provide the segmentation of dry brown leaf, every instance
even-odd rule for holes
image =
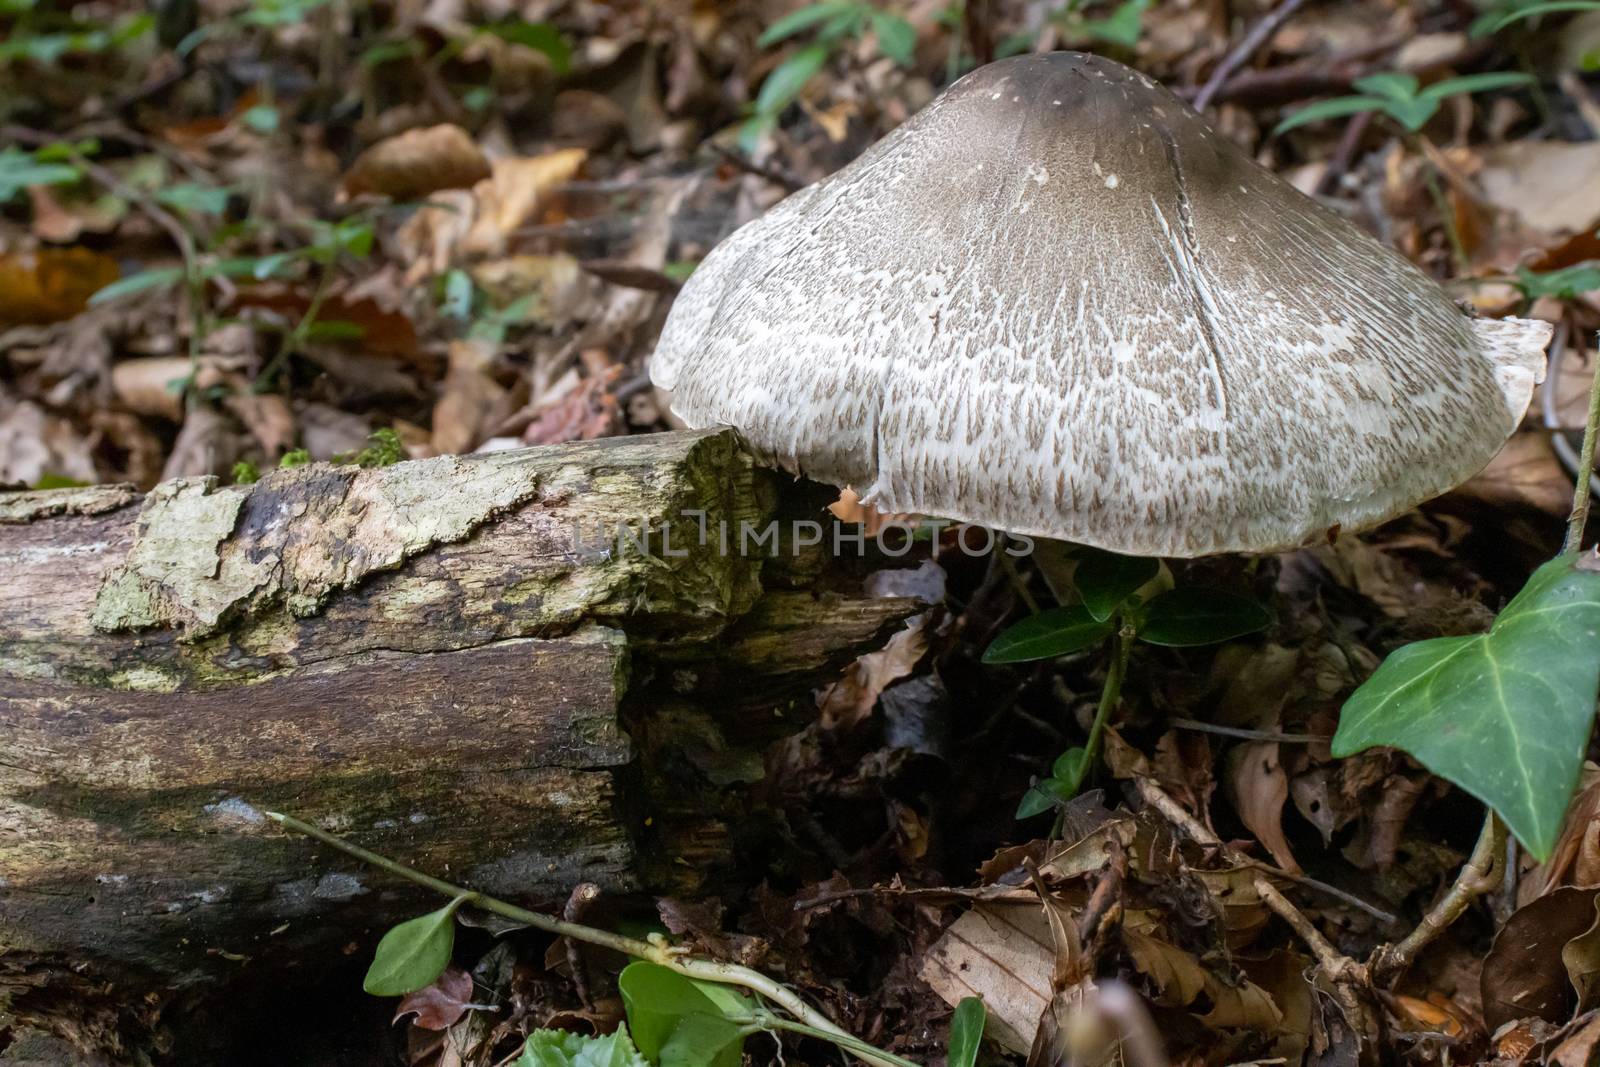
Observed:
[[[1600,219],[1600,142],[1575,143],[1523,140],[1483,150],[1483,168],[1477,177],[1489,204],[1516,215],[1525,225],[1549,233],[1590,230]]]
[[[1210,979],[1206,970],[1193,954],[1125,924],[1122,933],[1123,942],[1136,968],[1153,982],[1161,995],[1160,1002],[1179,1007],[1190,1005],[1206,988]]]
[[[291,447],[295,438],[295,423],[288,401],[280,394],[252,392],[247,386],[237,389],[223,401],[224,406],[242,423],[256,441],[270,462],[274,462]]]
[[[51,323],[71,318],[84,310],[91,295],[118,279],[119,269],[114,259],[89,249],[74,248],[42,248],[29,251],[0,253],[0,325]]]
[[[613,435],[622,429],[620,409],[610,388],[623,370],[619,364],[601,375],[584,378],[579,386],[563,394],[560,399],[546,407],[532,420],[523,432],[522,439],[525,444],[546,444],[577,440],[593,440]]]
[[[1213,1004],[1212,1009],[1200,1019],[1210,1026],[1220,1028],[1248,1028],[1272,1032],[1282,1020],[1283,1014],[1267,991],[1248,980],[1242,980],[1236,985],[1228,984],[1209,972],[1206,991]]]
[[[1558,516],[1566,515],[1571,502],[1572,484],[1556,457],[1546,432],[1529,432],[1514,434],[1484,470],[1455,491],[1500,506],[1525,506]]]
[[[846,670],[843,678],[829,687],[819,698],[821,721],[827,729],[850,728],[870,715],[884,689],[910,674],[927,650],[929,641],[923,627],[928,616],[919,614],[908,621],[905,628],[894,634],[883,649],[863,655]]]
[[[1040,1018],[1051,1004],[1054,995],[1051,983],[1055,951],[1048,922],[1038,904],[1022,905],[980,905],[960,917],[931,948],[920,970],[921,978],[952,1007],[968,996],[982,996],[989,1013],[986,1035],[1013,1053],[1026,1054],[1031,1049]]]
[[[1533,1017],[1560,1024],[1569,1018],[1578,999],[1563,956],[1565,946],[1594,927],[1596,889],[1560,888],[1516,911],[1497,934],[1482,968],[1482,1001],[1485,1024],[1492,1031],[1511,1021]]]
[[[909,513],[891,513],[879,511],[875,506],[862,502],[860,495],[850,486],[840,490],[839,498],[827,508],[841,522],[863,525],[865,536],[876,538],[887,526],[912,524],[918,517]]]
[[[466,1011],[472,997],[473,983],[471,975],[452,964],[430,985],[407,995],[400,1002],[391,1022],[397,1023],[410,1014],[413,1025],[430,1030],[445,1030],[454,1024]]]
[[[463,454],[471,451],[481,442],[511,413],[511,402],[507,390],[492,378],[496,348],[488,342],[468,339],[452,341],[449,347],[448,366],[440,398],[434,408],[432,446],[437,454]]]
[[[359,155],[341,181],[341,199],[368,193],[403,201],[420,199],[440,190],[468,188],[490,176],[491,169],[487,158],[465,130],[451,123],[410,130],[372,145]]]
[[[150,357],[120,361],[113,367],[111,376],[113,391],[119,404],[136,414],[163,418],[175,423],[183,418],[183,401],[180,388],[190,375],[192,363],[187,357]]]
[[[95,465],[87,441],[75,431],[69,421],[49,414],[44,409],[29,401],[13,401],[0,391],[0,485],[34,485],[47,475],[87,483],[98,481]]]
[[[1300,869],[1282,829],[1282,812],[1289,793],[1288,780],[1279,760],[1278,742],[1252,741],[1240,745],[1230,751],[1225,781],[1232,800],[1242,820],[1283,869],[1297,874]]]
[[[1561,1067],[1588,1067],[1595,1062],[1597,1049],[1600,1045],[1600,1015],[1593,1015],[1576,1032],[1562,1040],[1550,1054],[1549,1062]]]
[[[575,178],[589,155],[581,148],[570,148],[532,157],[516,157],[495,161],[492,176],[474,187],[477,209],[475,221],[465,238],[463,248],[468,254],[491,255],[503,253],[508,238],[519,228],[536,220],[557,187]]]

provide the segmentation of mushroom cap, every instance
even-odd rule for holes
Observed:
[[[922,513],[1131,554],[1186,557],[1222,552],[1278,550],[1383,521],[1463,482],[1487,464],[1519,422],[1542,375],[1550,325],[1526,320],[1474,321],[1409,261],[1261,167],[1151,78],[1099,56],[1060,52],[1007,59],[973,71],[844,169],[796,193],[716,246],[679,293],[651,362],[654,382],[673,391],[672,410],[690,426],[733,425],[761,460],[833,484],[854,486],[882,511]]]

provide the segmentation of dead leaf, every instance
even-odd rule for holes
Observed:
[[[411,1014],[413,1025],[430,1030],[445,1030],[461,1018],[472,998],[473,982],[470,974],[452,964],[430,985],[407,995],[401,1001],[391,1022],[396,1023]]]
[[[490,434],[510,413],[512,407],[508,391],[493,378],[495,346],[485,341],[469,339],[452,341],[449,346],[448,368],[433,416],[432,448],[439,454],[463,454],[471,451]]]
[[[1483,150],[1483,168],[1477,177],[1489,204],[1511,213],[1532,228],[1550,233],[1589,230],[1600,220],[1600,142],[1567,143],[1563,142],[1523,140]]]
[[[78,247],[65,248],[41,248],[30,251],[0,253],[0,325],[53,323],[71,318],[85,309],[90,296],[118,279],[120,272],[115,260],[98,252]]]
[[[829,729],[848,729],[870,715],[884,689],[910,674],[927,650],[928,640],[924,628],[926,614],[912,617],[903,629],[894,634],[883,649],[863,655],[847,669],[843,678],[826,689],[819,700],[822,724]]]
[[[418,200],[440,190],[467,188],[490,177],[491,169],[487,158],[465,130],[451,123],[410,130],[372,145],[359,155],[341,180],[341,199],[369,193],[402,201]]]
[[[1584,1012],[1600,1007],[1600,915],[1583,933],[1564,944],[1561,951],[1561,959],[1577,997],[1577,1011]],[[1600,895],[1596,895],[1594,905],[1600,912]]]
[[[1208,973],[1193,954],[1125,924],[1122,930],[1123,943],[1136,968],[1154,983],[1160,995],[1160,1002],[1179,1007],[1189,1006],[1206,988],[1209,980]]]
[[[1300,870],[1282,830],[1282,812],[1289,793],[1288,780],[1279,760],[1278,742],[1253,741],[1239,745],[1230,751],[1225,781],[1231,798],[1242,820],[1282,868],[1295,874]]]
[[[1528,506],[1555,516],[1565,516],[1571,503],[1572,484],[1556,457],[1546,432],[1519,432],[1510,438],[1485,469],[1461,486],[1456,491],[1498,506]]]
[[[577,440],[593,440],[613,435],[621,430],[620,409],[609,387],[623,369],[618,365],[604,375],[585,378],[580,386],[564,394],[560,400],[547,407],[528,424],[521,437],[525,444],[546,444]]]
[[[1566,1022],[1578,1000],[1563,955],[1568,943],[1594,927],[1596,889],[1560,888],[1516,911],[1496,935],[1482,970],[1482,999],[1485,1024],[1492,1031],[1521,1018],[1536,1017],[1554,1023]]]
[[[931,948],[919,972],[932,990],[953,1007],[966,996],[982,996],[990,1014],[985,1034],[1010,1051],[1024,1055],[1031,1049],[1040,1018],[1054,998],[1051,979],[1056,954],[1048,921],[1038,904],[1022,905],[979,905],[961,916]]]
[[[288,402],[282,395],[274,393],[255,393],[246,387],[238,389],[223,400],[223,404],[245,427],[254,438],[269,462],[276,462],[293,444],[295,437],[294,418]]]
[[[1600,1013],[1588,1019],[1576,1032],[1565,1038],[1549,1054],[1549,1062],[1561,1067],[1588,1067],[1596,1061],[1597,1050],[1600,1046]]]
[[[31,401],[13,401],[0,390],[0,485],[35,485],[47,475],[92,484],[98,481],[95,465],[87,441],[75,431],[69,421],[52,415]]]
[[[182,384],[190,377],[192,362],[186,357],[151,357],[121,361],[112,368],[112,387],[118,401],[122,406],[137,414],[163,418],[175,423],[180,422],[183,416]]]
[[[865,536],[875,538],[887,527],[893,525],[905,526],[915,521],[917,516],[907,513],[894,513],[882,512],[870,503],[864,503],[858,493],[851,487],[841,488],[839,498],[828,506],[828,510],[841,522],[863,525]]]

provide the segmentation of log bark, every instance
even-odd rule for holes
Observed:
[[[779,554],[721,549],[715,530],[760,527],[791,505],[727,434],[686,432],[363,469],[324,465],[272,472],[250,487],[199,479],[165,483],[143,496],[123,486],[0,495],[0,1010],[26,1021],[100,982],[127,1015],[139,992],[178,990],[309,959],[419,909],[425,898],[268,823],[262,809],[294,812],[380,852],[495,894],[549,903],[585,880],[611,890],[686,891],[730,861],[730,827],[760,771],[759,747],[809,717],[807,692],[918,609],[911,601],[868,598],[828,555],[780,542]],[[638,549],[641,522],[670,539]]]

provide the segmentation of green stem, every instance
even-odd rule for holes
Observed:
[[[1082,764],[1086,772],[1096,761],[1103,734],[1112,712],[1119,701],[1131,651],[1133,634],[1130,626],[1124,623],[1113,637],[1112,656],[1103,687],[1100,702],[1085,745],[1086,753]]]
[[[1592,493],[1591,484],[1595,460],[1597,429],[1600,424],[1600,362],[1597,362],[1590,392],[1590,401],[1578,463],[1577,482],[1563,552],[1574,553],[1580,549],[1588,517]],[[1546,383],[1545,388],[1552,388],[1555,383]]]
[[[657,964],[694,979],[744,987],[782,1007],[817,1035],[849,1049],[877,1067],[915,1067],[919,1066],[864,1044],[801,999],[797,993],[761,973],[741,966],[692,957],[660,940],[643,941],[540,914],[426,874],[351,843],[316,826],[282,813],[267,811],[263,814],[292,830],[315,839],[368,864],[452,898],[460,897],[475,907],[540,930],[618,951]]]
[[[1458,272],[1464,273],[1470,268],[1470,262],[1455,223],[1454,213],[1439,184],[1431,162],[1424,158],[1423,163],[1423,173],[1424,183],[1439,213],[1441,223],[1446,233]]]
[[[922,1067],[913,1061],[880,1050],[853,1037],[841,1038],[836,1035],[816,1030],[815,1028],[767,1013],[762,1013],[752,1017],[752,1023],[762,1029],[784,1030],[819,1039],[830,1041],[865,1058],[870,1057],[881,1060],[899,1067]]]

